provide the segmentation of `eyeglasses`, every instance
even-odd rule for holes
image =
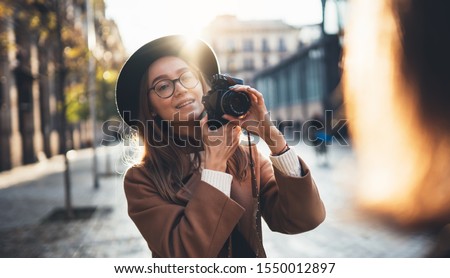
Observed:
[[[148,93],[153,89],[160,98],[167,98],[171,97],[174,93],[175,89],[175,82],[179,81],[182,86],[187,89],[191,89],[195,88],[198,84],[199,80],[196,74],[191,71],[186,71],[179,76],[179,78],[171,80],[172,79],[164,79],[159,81],[151,88],[149,88]]]

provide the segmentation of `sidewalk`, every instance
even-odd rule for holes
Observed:
[[[37,164],[17,168],[11,171],[0,173],[0,257],[62,257],[66,258],[79,257],[151,257],[145,242],[127,214],[126,201],[124,196],[122,180],[125,167],[121,159],[122,150],[121,146],[97,148],[100,177],[100,187],[94,190],[92,171],[92,150],[80,150],[71,156],[70,161],[72,188],[72,202],[75,209],[95,209],[89,218],[66,221],[49,221],[48,217],[56,210],[64,209],[64,200],[63,157],[59,156]],[[432,245],[432,235],[423,232],[409,233],[395,230],[357,211],[352,205],[352,181],[355,174],[354,158],[349,147],[333,146],[329,152],[330,167],[320,166],[317,162],[312,148],[299,144],[295,149],[310,166],[327,210],[327,217],[324,223],[312,231],[297,235],[284,235],[272,232],[264,225],[263,237],[268,257],[368,257],[423,257]],[[111,168],[107,169],[106,160],[112,161]],[[268,150],[261,146],[260,150],[264,153]],[[104,175],[111,172],[117,173],[113,175]]]
[[[75,209],[96,209],[90,218],[67,221],[50,221],[46,219],[56,210],[64,209],[64,181],[63,177],[64,161],[62,156],[55,157],[47,161],[18,168],[6,173],[0,173],[0,257],[147,257],[151,255],[143,239],[128,216],[122,183],[122,174],[125,168],[120,162],[121,148],[117,147],[97,149],[99,173],[110,172],[106,167],[105,159],[109,157],[113,161],[111,170],[117,174],[111,175],[99,175],[99,189],[93,188],[92,161],[92,149],[78,151],[72,155],[70,162],[72,189],[72,204]]]

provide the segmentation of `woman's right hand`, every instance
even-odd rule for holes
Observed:
[[[241,128],[237,123],[230,122],[215,130],[210,130],[207,124],[208,116],[206,115],[200,122],[202,132],[202,136],[205,153],[204,169],[207,169],[224,172],[226,171],[227,163],[228,159],[232,156],[239,144]]]

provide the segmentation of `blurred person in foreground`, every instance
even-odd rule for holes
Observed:
[[[116,87],[116,101],[120,115],[129,126],[137,129],[141,142],[145,145],[142,159],[126,171],[124,182],[129,214],[149,246],[153,257],[266,257],[261,232],[261,214],[271,230],[289,234],[300,233],[313,229],[324,220],[325,210],[308,167],[286,143],[284,137],[271,122],[261,93],[247,85],[235,85],[229,89],[247,95],[251,104],[247,113],[240,118],[224,115],[228,122],[214,130],[210,129],[203,98],[211,89],[210,78],[219,72],[219,67],[213,50],[201,40],[189,40],[182,36],[175,35],[158,38],[144,45],[131,56],[121,70]],[[267,143],[271,151],[269,159],[260,154],[255,145],[240,145],[241,128],[246,129],[259,136]]]
[[[348,110],[350,130],[361,167],[359,198],[364,206],[402,227],[418,229],[442,229],[438,250],[434,250],[430,256],[450,256],[450,232],[448,224],[450,220],[450,48],[450,18],[447,13],[450,9],[450,2],[446,0],[429,1],[425,0],[356,0],[351,3],[352,15],[346,29],[344,52],[344,95]]]

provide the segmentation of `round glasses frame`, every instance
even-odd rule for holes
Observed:
[[[148,89],[148,92],[154,90],[155,92],[158,96],[159,97],[164,99],[172,97],[175,91],[176,82],[178,81],[183,87],[187,89],[191,89],[195,88],[198,84],[200,80],[199,81],[198,75],[191,71],[186,71],[181,74],[178,78],[174,79],[164,79],[160,80],[152,87]],[[160,93],[164,90],[168,90],[171,89],[171,93],[170,94],[164,93]],[[169,86],[172,88],[165,88],[162,86]]]

